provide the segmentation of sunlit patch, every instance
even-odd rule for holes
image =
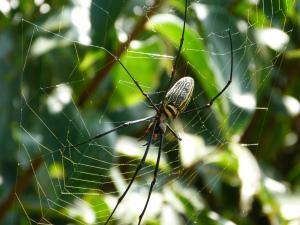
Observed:
[[[291,116],[297,116],[299,114],[300,110],[300,105],[299,101],[295,98],[291,96],[287,96],[287,95],[283,97],[283,102],[286,107],[287,110]]]
[[[121,43],[123,43],[127,41],[128,39],[128,33],[127,35],[126,30],[127,26],[128,28],[132,25],[128,22],[129,21],[124,19],[126,18],[121,17],[119,18],[118,18],[114,24],[118,39]]]
[[[146,0],[145,3],[147,6],[153,6],[155,2],[154,0]]]
[[[282,50],[289,41],[289,37],[286,33],[279,29],[275,28],[269,28],[265,29],[261,29],[257,30],[256,36],[257,36],[259,44],[260,43],[266,45],[273,49],[277,51]]]
[[[85,223],[90,224],[94,224],[96,221],[96,217],[95,213],[90,205],[83,201],[78,199],[76,199],[73,205],[67,209],[67,213],[68,213],[70,217],[77,218],[75,217],[82,219]]]
[[[169,205],[165,205],[162,207],[161,214],[161,224],[166,224],[179,225],[183,224],[182,218],[179,215],[174,209],[174,208]]]
[[[248,93],[238,94],[236,93],[232,95],[232,102],[236,105],[246,110],[251,111],[255,110],[256,105],[256,101],[255,97],[252,93]]]
[[[281,183],[271,178],[266,176],[264,179],[264,184],[267,189],[274,193],[276,192],[277,193],[285,193],[287,190],[287,188]]]
[[[128,39],[128,35],[124,32],[119,32],[118,34],[118,38],[121,43],[125,43]]]
[[[85,0],[87,1],[77,1],[77,6],[73,8],[72,12],[71,13],[71,20],[74,25],[77,29],[78,33],[78,39],[81,44],[87,45],[91,43],[91,39],[89,35],[91,29],[90,16],[89,11],[90,13],[90,9],[91,1],[89,0]]]
[[[8,15],[8,14],[11,10],[11,6],[9,2],[6,0],[0,0],[0,10],[4,15]]]
[[[181,162],[184,167],[189,167],[198,162],[206,155],[210,152],[210,150],[205,144],[204,140],[200,137],[196,135],[193,135],[185,133],[178,133],[182,140],[179,142],[180,148],[180,156]]]
[[[156,32],[154,25],[157,26],[162,26],[158,24],[160,24],[165,21],[171,21],[181,26],[183,25],[183,20],[179,19],[178,17],[171,14],[161,14],[151,17],[151,19],[147,24],[148,28]]]
[[[224,221],[224,223],[222,224],[227,225],[235,225],[237,224],[231,221]]]
[[[118,152],[122,154],[126,154],[128,156],[139,156],[140,154],[140,146],[136,139],[129,137],[121,137],[123,138],[119,138],[115,146],[115,148]]]
[[[54,97],[53,96],[49,96],[47,99],[47,103],[48,109],[51,113],[58,113],[63,109],[63,105]]]
[[[44,140],[43,136],[44,137],[42,134],[36,133],[31,133],[32,139],[33,137],[34,142],[38,143],[42,143]]]
[[[0,187],[3,183],[3,176],[0,175]]]
[[[64,172],[62,165],[58,163],[52,163],[49,168],[50,175],[52,178],[56,178],[60,179],[64,177],[63,170]]]
[[[244,213],[246,213],[250,210],[254,195],[257,193],[260,187],[260,180],[261,178],[260,169],[258,165],[256,160],[249,150],[249,149],[236,144],[231,144],[231,148],[237,157],[238,159],[238,175],[241,181],[240,202],[241,208]]]
[[[138,6],[134,6],[133,10],[134,14],[138,16],[142,16],[143,12],[143,11],[142,7]]]
[[[237,27],[240,32],[242,33],[246,33],[248,30],[248,24],[243,20],[239,20],[237,23]]]
[[[37,6],[39,6],[43,4],[44,2],[44,0],[34,0],[34,4]]]
[[[176,210],[183,213],[185,209],[185,206],[181,204],[184,203],[178,199],[178,196],[176,196],[176,193],[180,193],[187,198],[194,208],[195,209],[198,211],[202,210],[205,208],[204,201],[198,191],[190,187],[188,187],[179,183],[174,183],[172,186],[172,190],[168,191],[173,195],[175,195],[173,200],[177,199],[178,204],[177,205],[174,201],[170,201],[170,199],[168,198],[166,198]],[[180,207],[176,207],[179,203],[182,206]],[[174,191],[175,189],[175,193]]]
[[[12,9],[17,9],[20,3],[19,0],[11,0],[10,3]]]
[[[71,97],[72,91],[70,87],[64,84],[58,86],[57,87],[47,99],[47,105],[49,112],[53,113],[57,113],[61,111],[63,109],[64,105],[68,104],[71,100]]]
[[[229,225],[237,225],[234,222],[227,220],[221,217],[218,213],[211,211],[208,213],[208,217],[213,220],[218,222],[218,224]]]
[[[208,215],[211,219],[215,220],[219,220],[220,218],[220,216],[216,213],[211,211],[211,212],[208,213]]]
[[[69,103],[71,100],[71,88],[68,86],[64,84],[61,85],[60,84],[56,90],[57,92],[57,97],[59,101],[65,104]]]
[[[130,43],[130,47],[133,49],[136,49],[141,48],[142,44],[140,41],[137,41],[135,40]]]
[[[255,5],[257,5],[259,2],[259,0],[248,0],[248,3]]]
[[[185,208],[183,203],[179,200],[175,193],[180,193],[184,195],[184,196],[188,196],[185,194],[190,191],[192,192],[190,196],[191,202],[193,204],[192,200],[195,200],[198,204],[199,200],[196,196],[197,196],[197,192],[186,187],[182,187],[180,183],[175,182],[170,186],[165,186],[163,189],[164,201],[169,203],[175,209],[179,212],[184,213]],[[166,223],[161,223],[164,224]]]
[[[41,37],[37,39],[36,39],[34,43],[33,44],[32,43],[31,54],[36,57],[46,53],[51,50],[54,49],[59,46],[59,47],[63,47],[69,44],[64,40],[50,39]]]
[[[291,132],[289,133],[285,136],[285,140],[284,143],[285,141],[285,146],[291,146],[295,145],[298,141],[298,136],[295,132]]]
[[[257,69],[256,66],[255,62],[252,60],[250,60],[248,66],[249,70],[254,71]]]
[[[115,145],[115,151],[122,155],[125,155],[132,158],[141,158],[145,150],[145,146],[141,146],[145,143],[142,141],[143,142],[139,142],[134,138],[133,138],[126,136],[122,136],[120,139],[119,137]],[[156,163],[157,155],[157,151],[152,150],[152,146],[148,154],[146,159],[146,163],[152,164],[155,165]],[[170,169],[166,159],[164,155],[162,153],[161,157],[159,167],[162,170],[166,171]]]
[[[147,197],[149,189],[147,187],[135,191],[129,192],[126,196],[126,202],[125,200],[120,204],[118,209],[115,213],[117,218],[122,218],[122,224],[137,224],[137,220],[140,213],[145,204]],[[152,192],[147,209],[144,216],[144,221],[146,221],[157,217],[160,213],[163,203],[163,199],[161,194],[157,192]],[[118,197],[106,195],[106,201],[112,210],[117,202]]]
[[[207,18],[208,13],[208,9],[207,9],[206,5],[197,3],[193,3],[192,6],[196,13],[197,17],[201,20],[203,20]]]
[[[45,3],[41,5],[39,11],[40,9],[40,13],[42,14],[45,14],[49,12],[50,10],[51,9],[49,4]]]
[[[290,220],[295,220],[299,221],[300,215],[300,195],[294,195],[292,196],[288,194],[284,194],[286,195],[279,195],[277,199],[278,199],[281,213],[285,219]],[[300,223],[296,223],[294,224],[298,224]]]

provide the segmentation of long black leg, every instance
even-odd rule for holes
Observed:
[[[174,136],[176,138],[180,141],[182,140],[179,136],[172,128],[169,124],[166,123],[166,126]]]
[[[206,104],[203,106],[197,107],[193,109],[184,112],[184,113],[188,113],[196,111],[203,110],[203,109],[211,107],[216,99],[221,95],[222,95],[224,91],[228,88],[232,81],[233,67],[233,52],[232,39],[230,29],[228,29],[228,33],[230,41],[231,59],[231,64],[230,75],[229,79],[227,83],[219,93],[214,97]]]
[[[123,193],[119,198],[116,205],[115,206],[113,210],[108,218],[105,223],[105,225],[107,225],[114,213],[123,199],[125,197],[137,175],[140,169],[142,168],[148,153],[153,137],[156,127],[156,122],[155,122],[152,128],[152,131],[150,135],[148,140],[146,149],[143,156],[138,165],[127,187]]]
[[[130,77],[135,84],[142,94],[143,95],[144,95],[151,105],[157,112],[159,111],[158,107],[154,104],[152,100],[149,96],[149,95],[145,93],[139,84],[131,74],[122,62],[121,62],[119,58],[115,57],[114,56],[115,60],[117,60],[122,67]]]
[[[140,225],[141,222],[148,205],[153,188],[156,182],[157,177],[158,173],[160,160],[162,147],[163,145],[163,138],[164,134],[161,130],[160,133],[160,143],[158,153],[156,164],[154,172],[153,179],[150,186],[148,195],[147,200],[146,202],[143,210],[139,217],[139,220],[138,225]]]
[[[78,147],[85,144],[90,142],[94,140],[102,137],[119,129],[124,127],[132,125],[146,121],[155,118],[155,116],[149,116],[144,118],[132,121],[124,122],[126,123],[121,124],[118,126],[112,129],[105,132],[99,134],[83,142],[73,145],[69,146],[72,148]]]
[[[188,0],[185,0],[185,6],[184,19],[182,32],[179,46],[176,57],[175,56],[175,60],[173,64],[171,75],[168,85],[167,90],[169,90],[171,86],[174,79],[175,74],[178,61],[179,56],[181,52],[184,40],[184,36],[186,23],[187,7],[187,4]]]

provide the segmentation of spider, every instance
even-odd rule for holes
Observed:
[[[151,121],[144,137],[148,136],[146,144],[145,143],[146,148],[144,153],[138,164],[134,173],[127,187],[118,200],[110,215],[106,220],[105,225],[108,224],[120,204],[126,195],[134,181],[138,173],[144,165],[151,143],[158,140],[159,144],[157,158],[152,181],[150,185],[146,202],[140,215],[138,225],[140,225],[143,217],[148,205],[154,185],[155,185],[159,169],[160,160],[164,137],[167,130],[168,130],[180,141],[181,139],[167,122],[177,118],[180,113],[184,112],[190,101],[193,93],[194,85],[194,79],[191,77],[183,77],[173,84],[175,74],[179,56],[181,52],[184,40],[184,36],[186,24],[187,6],[188,0],[185,0],[185,5],[184,18],[182,32],[178,50],[174,61],[170,79],[168,83],[167,90],[160,103],[157,106],[152,100],[147,93],[144,92],[140,85],[120,60],[119,58],[115,57],[115,59],[122,67],[148,102],[152,108],[156,111],[155,115],[123,123],[110,130],[99,134],[83,142],[70,146],[74,148],[105,136],[122,128],[146,121]],[[229,79],[223,89],[205,105],[192,109],[185,112],[193,112],[202,110],[211,107],[215,101],[229,86],[232,80],[233,66],[233,51],[231,33],[229,29],[227,29],[230,43],[231,57],[231,65]]]

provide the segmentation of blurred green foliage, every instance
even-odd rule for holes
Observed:
[[[129,1],[115,1],[93,0],[89,7],[87,1],[4,1],[0,5],[0,89],[3,93],[1,98],[0,135],[1,154],[0,161],[0,213],[3,224],[102,224],[106,219],[117,196],[128,181],[143,150],[137,139],[143,135],[147,124],[127,128],[72,151],[66,146],[80,142],[102,131],[114,128],[116,122],[134,120],[153,113],[124,70],[111,56],[119,51],[121,60],[155,102],[159,103],[166,87],[171,71],[173,59],[179,44],[185,1],[171,0],[159,1],[158,6],[152,7],[150,1],[135,0]],[[300,78],[300,2],[292,0],[248,1],[189,1],[186,33],[176,77],[191,76],[196,80],[194,96],[188,110],[204,104],[226,85],[230,69],[230,48],[227,29],[231,29],[234,53],[233,83],[211,109],[191,115],[186,113],[172,124],[184,141],[180,143],[167,133],[161,165],[159,180],[154,192],[153,203],[149,205],[143,224],[300,224],[300,153],[300,119],[299,114]],[[125,199],[111,224],[135,224],[142,207],[144,203],[156,157],[155,148],[146,161],[147,166],[135,183],[133,190]],[[121,46],[134,28],[144,18],[143,13],[152,11],[154,15],[149,16],[129,46]],[[111,69],[103,73],[99,83],[93,79],[111,65]],[[86,92],[92,92],[84,103],[78,104]],[[88,88],[91,82],[97,84],[95,94]],[[263,35],[265,31],[269,34],[266,41]],[[284,43],[277,48],[274,43]]]

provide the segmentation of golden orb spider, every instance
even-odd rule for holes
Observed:
[[[184,112],[190,101],[193,93],[194,85],[194,79],[191,77],[183,77],[173,84],[175,74],[179,56],[183,45],[186,22],[187,6],[188,0],[185,0],[184,18],[182,32],[179,47],[173,64],[171,76],[168,84],[166,93],[159,104],[157,106],[148,95],[144,92],[140,85],[120,60],[119,58],[115,57],[115,58],[129,76],[141,93],[145,97],[152,108],[156,111],[155,115],[123,123],[112,129],[97,135],[83,142],[70,146],[72,147],[76,147],[90,142],[122,128],[146,121],[150,121],[150,124],[144,137],[148,136],[145,151],[137,166],[135,171],[127,187],[118,200],[110,215],[106,220],[105,225],[109,223],[116,210],[126,195],[134,181],[138,173],[144,165],[151,144],[156,138],[159,142],[159,146],[157,158],[152,181],[150,185],[146,202],[140,215],[138,224],[141,224],[142,219],[148,205],[154,185],[155,185],[158,173],[162,147],[165,133],[167,129],[179,140],[181,139],[166,121],[176,119],[180,113]],[[216,99],[228,88],[232,80],[233,66],[233,51],[231,33],[228,28],[228,33],[230,42],[231,58],[231,65],[229,79],[223,89],[205,105],[190,110],[187,112],[192,112],[202,110],[211,107]]]

